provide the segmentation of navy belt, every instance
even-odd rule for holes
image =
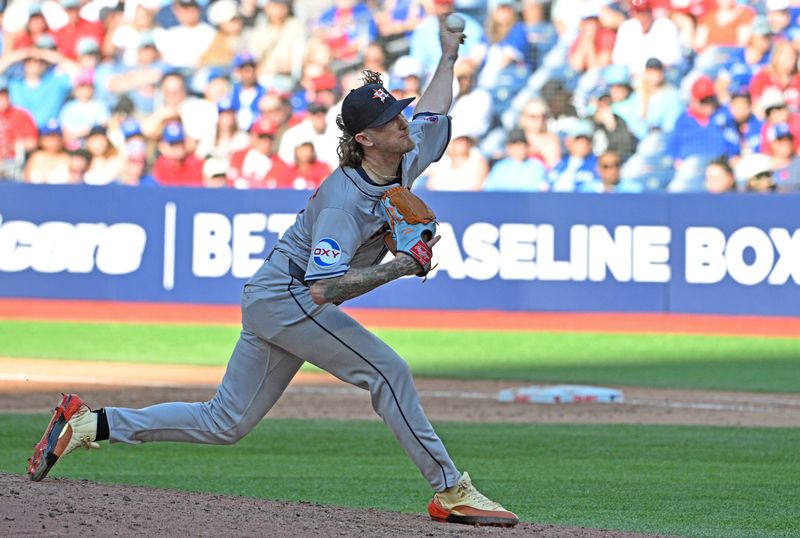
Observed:
[[[304,269],[295,262],[284,252],[279,250],[273,249],[267,257],[267,261],[270,261],[272,257],[276,252],[279,253],[287,259],[288,263],[288,271],[290,276],[299,282],[305,287],[309,287],[309,283],[305,279],[305,273]]]
[[[309,283],[305,279],[305,272],[300,266],[290,259],[289,260],[289,272],[292,277],[300,282],[304,286],[309,288]]]

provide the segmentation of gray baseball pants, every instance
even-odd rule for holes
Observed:
[[[289,258],[276,250],[244,288],[242,306],[242,331],[217,392],[210,401],[199,403],[164,403],[142,409],[106,408],[111,441],[135,444],[156,441],[173,441],[212,444],[232,444],[243,437],[258,424],[279,398],[304,361],[308,361],[348,383],[370,391],[373,408],[389,427],[403,448],[436,492],[456,484],[460,474],[424,413],[408,365],[390,347],[334,305],[315,305],[311,299],[309,289],[299,280],[290,276]]]

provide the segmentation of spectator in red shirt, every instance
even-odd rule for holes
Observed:
[[[21,179],[23,164],[27,153],[33,151],[37,146],[37,129],[31,115],[26,111],[12,105],[9,96],[8,83],[0,78],[0,179]]]
[[[91,38],[98,44],[103,43],[104,39],[104,28],[101,22],[97,21],[90,21],[83,18],[80,14],[81,4],[81,0],[61,0],[61,4],[67,15],[67,24],[55,31],[54,34],[58,50],[61,54],[71,59],[77,59],[77,44],[80,39],[86,37]]]
[[[292,168],[292,173],[295,177],[293,183],[294,189],[300,189],[313,190],[319,187],[322,182],[331,172],[331,168],[326,164],[318,160],[313,143],[309,142],[304,142],[294,148],[294,160],[295,164]]]
[[[249,147],[234,153],[231,158],[228,173],[228,181],[234,187],[243,189],[248,188],[293,188],[294,174],[292,168],[288,165],[275,154],[275,136],[277,129],[275,125],[265,118],[259,118],[250,129],[251,137],[251,142]]]
[[[761,97],[760,102],[760,106],[763,111],[764,117],[764,121],[761,131],[761,135],[760,152],[768,156],[772,155],[772,144],[775,139],[775,126],[786,124],[791,132],[795,147],[795,151],[800,151],[800,113],[790,111],[787,107],[787,103],[783,93],[778,88],[768,88]]]
[[[772,87],[776,88],[782,92],[789,110],[793,112],[800,112],[800,74],[798,74],[798,54],[791,43],[783,41],[776,44],[773,50],[770,63],[755,74],[750,84],[750,92],[754,102],[759,103],[762,96],[768,88]]]
[[[312,31],[312,36],[320,40],[330,47],[335,67],[346,67],[350,65],[360,63],[368,44],[379,39],[378,28],[374,21],[372,11],[365,3],[355,0],[335,0],[332,6],[322,13]]]
[[[21,32],[14,37],[11,48],[15,50],[28,48],[34,46],[38,38],[42,35],[50,35],[50,30],[42,11],[41,5],[37,3],[33,3],[28,6],[28,20]]]
[[[586,10],[580,23],[578,36],[570,48],[568,59],[571,67],[577,72],[582,73],[588,70],[604,68],[611,63],[611,57],[616,38],[616,28],[609,24],[615,24],[619,25],[620,21],[601,16],[600,10],[588,8],[583,8]]]
[[[160,185],[167,186],[203,186],[203,161],[188,151],[184,132],[180,123],[170,122],[164,128],[158,148],[160,155],[156,161],[153,170],[153,176]]]

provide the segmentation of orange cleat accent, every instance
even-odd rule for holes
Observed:
[[[55,407],[50,421],[40,441],[34,447],[34,454],[28,461],[28,473],[32,481],[40,481],[45,478],[50,470],[60,458],[66,455],[79,446],[83,446],[88,449],[100,447],[95,441],[97,428],[97,418],[78,396],[73,394],[62,394],[62,401]]]
[[[436,521],[464,524],[509,527],[515,526],[519,521],[518,517],[513,513],[504,509],[501,505],[489,499],[479,492],[472,484],[468,473],[464,473],[456,485],[442,492],[436,493],[428,505],[428,512],[431,518]]]

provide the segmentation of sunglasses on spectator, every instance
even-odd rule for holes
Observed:
[[[270,140],[274,139],[274,136],[271,134],[266,133],[262,133],[256,136],[260,139],[270,139]]]
[[[771,180],[772,178],[772,173],[768,171],[766,171],[758,174],[757,174],[751,178],[751,181],[758,181]]]
[[[700,100],[700,103],[706,105],[716,104],[717,100],[715,96],[710,96],[704,98]]]
[[[620,162],[616,161],[612,162],[605,162],[600,164],[601,169],[613,169],[620,168],[621,164]]]
[[[773,111],[786,109],[786,105],[781,105],[777,106],[773,106],[765,109],[765,115],[770,115]]]

